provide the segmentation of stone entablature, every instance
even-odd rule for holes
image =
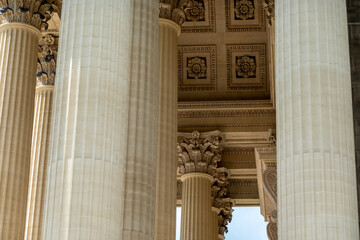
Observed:
[[[35,27],[40,30],[47,29],[48,25],[47,21],[51,18],[51,14],[54,12],[58,12],[60,16],[62,0],[27,0],[29,1],[21,0],[10,0],[6,1],[0,1],[0,24],[14,22],[23,23],[31,25]]]
[[[37,68],[37,72],[36,76],[37,80],[37,86],[53,86],[55,82],[56,68],[56,64],[58,45],[58,37],[54,36],[50,34],[47,34],[40,39],[39,44],[39,48]]]
[[[182,175],[189,173],[194,173],[194,172],[211,174],[209,175],[213,176],[214,172],[217,167],[217,163],[221,160],[221,153],[223,149],[221,146],[223,138],[220,132],[218,131],[203,133],[200,134],[198,131],[195,131],[191,133],[179,133],[177,142],[178,160],[178,172]]]

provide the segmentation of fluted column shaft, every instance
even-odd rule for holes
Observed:
[[[208,239],[213,240],[219,240],[219,211],[221,211],[217,208],[213,207],[212,206],[211,211],[212,209],[211,214],[212,225],[211,230],[211,237]]]
[[[177,168],[177,153],[176,149],[177,139],[177,96],[178,92],[177,73],[177,40],[181,30],[178,24],[169,20],[160,18],[159,23],[159,97],[158,141],[157,176],[156,192],[155,227],[155,239],[175,239],[176,231],[176,208]]]
[[[125,177],[125,190],[123,239],[140,240],[150,240],[154,239],[155,227],[155,212],[157,155],[158,103],[158,85],[159,80],[158,76],[159,64],[158,54],[159,44],[159,33],[158,29],[159,13],[158,0],[133,0],[134,7],[133,12],[133,30],[131,71],[130,92],[129,112],[128,117],[129,121],[126,156]]]
[[[131,40],[132,32],[132,4],[130,0],[84,0],[68,0],[63,2],[57,72],[54,99],[49,156],[42,238],[52,240],[61,239],[121,239],[122,230],[123,202],[124,193],[123,183],[127,126],[127,120],[129,89]]]
[[[8,23],[0,25],[0,239],[8,239],[12,240],[24,238],[24,234],[26,215],[26,208],[27,192],[30,160],[32,128],[34,108],[36,63],[37,55],[37,46],[40,35],[40,31],[34,27],[27,24],[19,23]]]
[[[357,208],[355,165],[354,152],[354,141],[352,117],[351,90],[346,8],[346,1],[340,0],[316,0],[312,1],[288,0],[277,0],[275,4],[276,50],[277,138],[278,186],[279,240],[298,239],[342,239],[355,240],[359,239]]]
[[[35,109],[32,141],[29,182],[26,225],[25,234],[25,239],[28,240],[32,239],[34,240],[41,239],[42,223],[43,220],[45,189],[48,158],[48,149],[50,140],[50,126],[52,114],[52,110],[54,86],[40,86],[36,88],[35,101]]]
[[[182,189],[182,210],[181,217],[181,240],[207,240],[212,239],[213,233],[212,227],[213,225],[213,214],[211,208],[212,199],[211,198],[211,185],[213,181],[213,177],[208,174],[202,173],[188,173],[181,176],[181,181],[183,182]]]

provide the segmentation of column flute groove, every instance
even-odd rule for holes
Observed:
[[[165,1],[160,0],[159,5],[160,10],[159,29],[159,88],[159,97],[158,134],[157,178],[156,188],[155,227],[155,239],[165,239],[174,240],[176,233],[176,204],[177,168],[177,154],[176,150],[177,128],[177,97],[178,93],[177,72],[177,40],[181,31],[180,26],[184,19],[183,12],[179,9],[175,8],[176,0],[169,3],[164,3]]]
[[[277,0],[275,9],[276,41],[276,73],[277,119],[278,142],[277,146],[278,160],[278,213],[279,239],[359,239],[357,211],[355,165],[351,96],[351,87],[346,12],[345,2],[340,0],[292,1]]]
[[[211,230],[213,224],[211,189],[214,178],[213,175],[216,170],[217,164],[221,159],[221,155],[222,149],[221,144],[223,139],[220,132],[216,131],[212,132],[202,133],[195,131],[192,133],[179,133],[177,146],[178,152],[178,171],[181,175],[181,181],[183,182],[182,191],[182,212],[180,238],[182,240],[207,240],[212,239],[213,233]]]
[[[54,104],[47,174],[44,217],[42,232],[42,239],[120,239],[122,234],[123,217],[124,179],[124,172],[127,129],[127,119],[128,105],[131,52],[130,52],[132,32],[132,1],[105,0],[100,2],[93,0],[75,0],[63,2],[63,17],[60,32],[59,53],[54,100]]]
[[[124,202],[123,231],[122,238],[127,239],[150,240],[154,239],[155,227],[155,215],[156,179],[157,137],[158,103],[158,63],[159,65],[158,53],[159,46],[158,40],[159,36],[158,25],[158,0],[133,0],[133,40],[131,50],[131,72],[128,119],[129,123],[127,135],[126,164],[125,167],[125,186],[124,193],[126,197]]]
[[[25,239],[41,239],[42,226],[46,178],[48,159],[48,153],[50,133],[50,126],[52,113],[52,109],[54,86],[56,68],[57,46],[58,39],[49,34],[40,39],[40,49],[38,55],[37,84],[35,96],[35,109],[33,129],[30,165],[30,172],[29,181],[26,226],[25,227]]]
[[[23,240],[25,231],[27,194],[28,180],[30,164],[32,127],[34,114],[35,82],[37,53],[40,30],[45,29],[53,11],[56,7],[57,1],[52,1],[52,3],[45,1],[38,2],[18,0],[19,1],[1,1],[0,6],[0,86],[0,200],[0,239],[19,239]]]

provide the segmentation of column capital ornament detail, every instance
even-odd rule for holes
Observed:
[[[219,231],[219,235],[224,236],[228,231],[227,225],[231,222],[233,209],[232,210],[233,204],[232,199],[227,197],[227,188],[229,184],[228,177],[228,172],[226,168],[217,168],[213,174],[214,180],[212,187],[213,207],[219,209],[218,220]]]
[[[269,23],[271,26],[274,20],[275,12],[275,0],[264,0],[264,3],[263,4],[265,9],[265,13],[267,17]]]
[[[178,163],[178,172],[182,175],[188,173],[198,172],[210,174],[212,176],[217,166],[217,162],[221,161],[221,154],[223,150],[221,146],[222,142],[222,136],[220,136],[220,132],[215,132],[218,134],[212,135],[205,135],[203,138],[198,131],[194,131],[191,135],[191,137],[185,133],[184,136],[179,135],[177,141]]]
[[[48,26],[47,21],[51,18],[51,14],[54,12],[60,13],[62,2],[62,0],[0,0],[0,24],[14,22],[18,22],[27,24],[31,25],[40,30],[47,29]]]
[[[179,25],[180,26],[184,23],[185,19],[185,15],[184,11],[180,8],[177,8],[176,5],[176,1],[174,0],[160,0],[159,3],[159,17],[173,21]]]
[[[36,76],[37,80],[37,86],[53,86],[55,82],[56,67],[56,63],[58,46],[58,38],[50,34],[42,37],[39,42],[38,62],[37,65],[37,72]]]

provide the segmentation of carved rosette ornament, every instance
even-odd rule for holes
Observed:
[[[176,23],[180,26],[184,23],[185,19],[185,15],[183,10],[181,8],[177,8],[176,5],[176,0],[160,0],[159,3],[159,17],[161,18],[170,20]]]
[[[47,29],[48,26],[47,21],[51,18],[51,14],[54,12],[60,13],[62,2],[62,0],[0,0],[0,24],[14,22],[25,23],[33,26],[40,30]]]
[[[228,173],[226,168],[217,168],[213,174],[214,180],[212,187],[213,207],[219,209],[218,220],[219,231],[219,235],[225,236],[223,235],[228,232],[227,224],[231,222],[232,218],[233,206],[232,199],[227,197],[227,188],[229,184],[228,177]]]
[[[276,0],[265,0],[263,5],[264,5],[266,15],[270,25],[272,25],[273,19],[274,21],[275,10],[274,1]]]
[[[217,168],[217,164],[221,159],[221,153],[223,149],[221,146],[222,141],[222,137],[218,135],[214,135],[203,138],[200,137],[200,132],[194,131],[191,138],[188,138],[183,136],[179,136],[177,141],[178,161],[178,172],[182,175],[188,173],[206,173],[212,176]]]
[[[37,68],[37,86],[53,86],[55,82],[56,66],[57,53],[58,45],[58,38],[55,37],[49,34],[41,38],[39,44],[39,48]]]

